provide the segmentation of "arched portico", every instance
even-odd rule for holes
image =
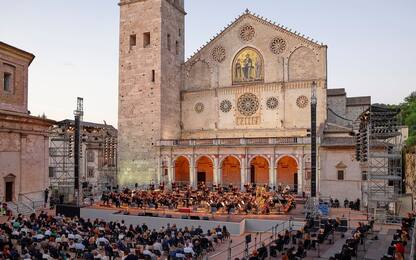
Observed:
[[[214,177],[214,173],[213,162],[211,158],[207,156],[202,156],[197,159],[195,167],[196,167],[196,174],[197,184],[204,183],[210,186],[212,185]]]
[[[241,166],[240,162],[236,157],[232,156],[228,156],[222,160],[221,165],[221,183],[224,185],[229,185],[231,184],[237,187],[241,187]]]
[[[269,163],[267,159],[265,157],[261,156],[256,156],[250,160],[250,164],[249,181],[250,183],[254,183],[258,185],[269,185]]]
[[[293,157],[288,155],[280,157],[277,161],[276,170],[276,182],[277,184],[288,185],[295,191],[297,191],[298,181],[298,169],[299,169],[297,160]]]
[[[174,162],[174,182],[180,184],[190,184],[190,163],[188,159],[184,156],[179,156]]]

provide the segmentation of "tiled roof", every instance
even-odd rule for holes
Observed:
[[[345,89],[343,88],[337,88],[335,89],[327,89],[327,96],[331,96],[346,95]]]
[[[365,96],[361,97],[348,97],[347,100],[347,106],[367,105],[371,105],[371,97],[369,96]]]

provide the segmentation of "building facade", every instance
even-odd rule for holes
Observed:
[[[121,0],[119,110],[119,184],[162,182],[167,183],[188,183],[195,187],[199,183],[242,186],[249,183],[276,185],[281,184],[292,186],[295,191],[309,193],[311,168],[309,128],[311,124],[310,115],[310,103],[313,92],[317,99],[318,155],[318,188],[321,195],[352,199],[361,198],[361,172],[359,163],[354,160],[354,140],[352,133],[354,122],[360,113],[370,106],[370,97],[348,98],[344,89],[327,89],[327,47],[286,28],[259,17],[247,10],[185,62],[184,57],[184,6],[181,0]]]
[[[54,122],[54,121],[32,116],[28,110],[28,72],[29,66],[34,59],[34,55],[4,43],[0,41],[0,179],[0,196],[1,201],[12,202],[20,202],[43,201],[43,190],[48,186],[48,142],[49,128]]]
[[[117,131],[114,127],[110,125],[87,122],[82,122],[80,154],[80,184],[82,188],[84,197],[97,194],[110,187],[116,186],[117,170]],[[52,129],[49,144],[49,169],[50,185],[54,198],[59,198],[60,195],[64,195],[64,201],[72,201],[74,193],[74,145],[75,127],[74,120],[64,120],[56,123]]]

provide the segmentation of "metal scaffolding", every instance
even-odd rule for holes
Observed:
[[[373,105],[367,110],[361,114],[360,119],[359,130],[357,135],[356,158],[361,164],[364,183],[364,202],[367,206],[369,213],[374,214],[375,219],[381,221],[388,221],[398,214],[399,206],[399,198],[402,192],[402,151],[403,143],[400,129],[399,110],[380,106]]]

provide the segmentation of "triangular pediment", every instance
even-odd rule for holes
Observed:
[[[233,29],[236,27],[244,25],[247,21],[251,21],[254,23],[258,23],[264,25],[277,32],[284,34],[288,37],[295,39],[300,42],[301,42],[303,46],[311,46],[315,48],[326,47],[323,43],[319,43],[313,39],[287,27],[277,23],[251,12],[247,9],[246,11],[236,18],[222,30],[218,33],[202,46],[194,53],[187,59],[186,63],[190,63],[195,62],[201,52],[206,49],[210,49],[212,46]]]
[[[347,164],[346,166],[343,162],[344,161],[340,161],[336,166],[337,169],[343,169],[347,168]]]

